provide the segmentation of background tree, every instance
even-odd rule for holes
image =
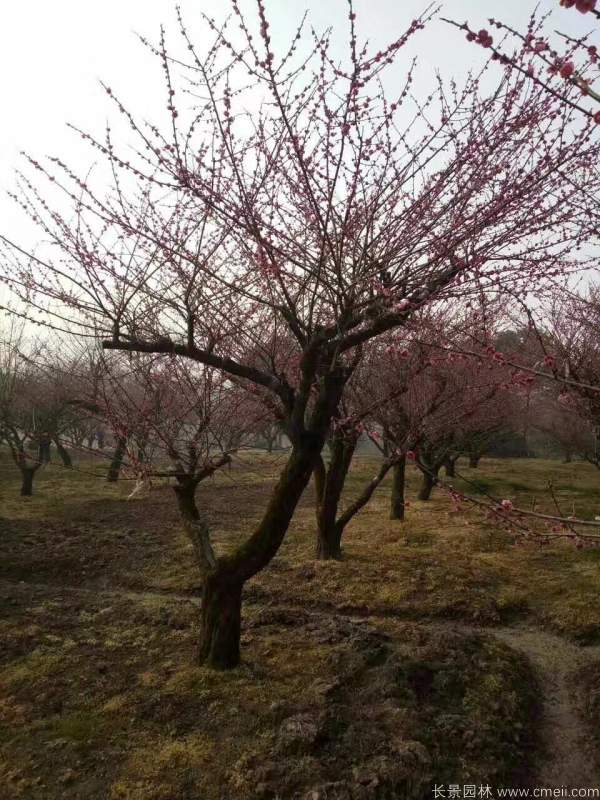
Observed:
[[[405,456],[404,450],[396,440],[391,447],[384,448],[383,443],[389,444],[392,440],[378,425],[379,414],[391,404],[398,404],[414,378],[425,367],[427,357],[422,346],[410,345],[409,334],[403,337],[384,338],[368,348],[360,365],[346,386],[340,406],[327,438],[329,457],[327,461],[321,455],[314,470],[316,495],[317,543],[316,554],[319,559],[341,558],[341,541],[345,528],[358,512],[364,508],[390,470],[402,462]],[[357,496],[340,511],[341,499],[354,454],[361,438],[368,436],[383,452],[383,458],[377,473],[363,487]]]
[[[204,580],[215,570],[217,558],[211,542],[208,521],[198,506],[196,498],[198,486],[223,466],[230,463],[235,452],[255,438],[267,421],[267,411],[257,398],[226,378],[222,372],[175,356],[152,356],[116,353],[104,359],[104,368],[96,401],[98,412],[125,443],[123,457],[127,474],[138,478],[138,490],[143,484],[150,485],[153,478],[174,478],[173,488],[182,525],[193,547],[198,567]],[[202,630],[200,647],[210,648],[210,631]],[[239,626],[239,617],[233,615],[230,620],[232,626]],[[240,632],[236,629],[229,633],[234,639]],[[200,652],[200,659],[204,660],[207,654]]]
[[[35,455],[28,451],[27,445],[35,439],[35,399],[37,391],[38,376],[33,366],[33,361],[25,357],[24,352],[25,343],[22,328],[14,321],[2,331],[0,338],[0,441],[5,443],[15,464],[21,473],[21,496],[32,496],[34,477],[41,464],[36,451]]]

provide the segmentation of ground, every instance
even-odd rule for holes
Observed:
[[[439,489],[428,503],[415,501],[418,475],[409,468],[409,506],[404,524],[388,520],[390,488],[387,482],[345,532],[343,562],[315,562],[313,494],[308,489],[278,558],[245,589],[242,666],[229,673],[216,673],[193,663],[200,588],[191,550],[178,522],[172,489],[164,482],[128,501],[132,483],[106,484],[96,463],[84,462],[71,472],[53,464],[38,474],[33,498],[19,498],[15,468],[4,458],[0,470],[0,798],[115,800],[239,800],[250,798],[337,800],[431,797],[432,784],[549,785],[599,785],[595,761],[600,749],[600,548],[577,549],[564,541],[545,546],[521,542],[466,505],[457,510]],[[556,500],[565,512],[590,519],[600,513],[600,473],[584,463],[483,459],[477,471],[458,466],[480,497],[486,492],[530,508],[552,511]],[[209,516],[218,551],[225,552],[253,528],[283,456],[248,453],[199,489],[198,500]],[[377,468],[376,459],[358,457],[344,495],[349,500]]]

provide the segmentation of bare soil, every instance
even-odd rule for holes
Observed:
[[[189,547],[179,527],[170,487],[158,486],[148,495],[126,501],[130,485],[111,486],[88,473],[50,468],[41,476],[33,499],[22,501],[9,465],[0,463],[0,676],[0,798],[115,800],[245,800],[251,798],[294,800],[348,800],[431,797],[432,784],[480,784],[496,786],[599,786],[596,731],[600,729],[600,615],[597,600],[600,562],[595,553],[558,545],[545,549],[521,547],[474,515],[452,513],[443,497],[411,505],[405,525],[387,520],[388,485],[348,529],[342,563],[315,563],[312,494],[307,491],[283,549],[267,571],[249,584],[245,593],[242,666],[224,675],[194,665],[200,586]],[[250,531],[276,475],[277,460],[258,457],[202,488],[200,499],[211,520],[217,548],[223,553]],[[504,462],[483,462],[477,474],[505,489],[511,482],[534,495],[550,466]],[[556,466],[565,498],[593,515],[597,476],[582,465]],[[359,461],[352,474],[348,497],[368,476],[373,464]],[[409,476],[409,494],[415,494],[416,476]]]

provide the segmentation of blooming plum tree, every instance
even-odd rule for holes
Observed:
[[[334,57],[332,33],[314,34],[301,23],[289,47],[276,53],[263,1],[257,0],[255,18],[231,0],[232,16],[223,24],[204,16],[206,32],[196,41],[179,17],[184,55],[168,44],[164,32],[153,49],[163,70],[168,122],[140,122],[109,86],[105,88],[125,124],[124,146],[134,137],[137,147],[118,147],[113,128],[102,138],[79,131],[113,176],[112,189],[76,174],[62,159],[29,160],[38,177],[50,181],[46,191],[24,174],[17,200],[41,228],[48,247],[32,253],[5,237],[4,277],[13,292],[38,312],[36,318],[56,327],[66,326],[80,337],[99,337],[107,351],[176,355],[223,373],[271,404],[290,441],[290,453],[259,523],[236,551],[217,558],[204,580],[201,659],[216,667],[231,667],[238,663],[242,587],[276,555],[300,497],[318,461],[344,391],[369,342],[404,325],[421,309],[496,293],[507,285],[516,293],[556,274],[581,240],[581,207],[572,201],[586,184],[591,192],[597,179],[589,169],[591,146],[584,133],[567,136],[575,112],[517,73],[503,77],[493,92],[483,93],[476,75],[462,87],[441,82],[422,102],[412,97],[413,68],[389,90],[383,74],[400,61],[406,43],[426,27],[428,16],[417,18],[387,46],[374,51],[360,41],[355,12],[349,4],[347,57]]]

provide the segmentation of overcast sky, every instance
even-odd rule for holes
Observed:
[[[0,86],[2,111],[0,129],[0,230],[9,235],[23,235],[21,217],[6,193],[14,184],[13,170],[22,163],[18,151],[25,150],[38,158],[46,154],[62,156],[78,169],[85,170],[94,158],[64,125],[68,120],[91,132],[102,130],[107,119],[114,113],[97,81],[103,79],[144,116],[164,120],[164,93],[162,84],[156,80],[155,64],[135,37],[135,32],[154,38],[162,22],[176,39],[174,0],[21,0],[3,5],[0,17]],[[419,70],[416,88],[428,89],[436,67],[445,75],[461,78],[469,67],[483,62],[483,49],[467,44],[460,32],[437,20],[418,39]],[[398,36],[410,20],[427,6],[426,0],[355,0],[360,35],[378,46]],[[342,43],[347,33],[347,0],[266,0],[276,43],[292,31],[304,9],[308,8],[316,28],[338,26]],[[495,15],[522,30],[535,3],[527,0],[447,0],[442,4],[444,14],[459,21],[469,20],[476,29],[486,25],[486,16]],[[560,8],[557,0],[540,0],[541,10],[555,9],[553,26],[570,33],[580,34],[592,27],[592,19]],[[185,17],[193,27],[199,8],[220,17],[228,11],[229,0],[179,0]],[[240,0],[241,7],[254,7],[254,0]],[[399,84],[404,74],[399,71]]]

